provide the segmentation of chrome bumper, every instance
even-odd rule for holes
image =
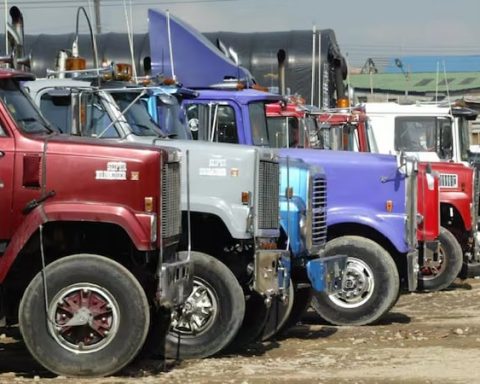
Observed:
[[[342,284],[343,274],[346,268],[347,256],[345,255],[337,255],[333,256],[323,257],[311,260],[307,263],[307,274],[313,289],[319,292],[324,292],[330,294],[339,292],[342,288]]]
[[[157,298],[160,305],[166,307],[171,307],[178,306],[184,303],[191,293],[193,286],[193,264],[188,257],[188,252],[179,252],[178,254],[179,261],[171,262],[164,262],[161,267],[158,287]]]
[[[267,297],[277,295],[287,296],[289,286],[291,269],[290,260],[290,255],[289,251],[279,250],[258,250],[255,252],[254,263],[254,276],[253,289],[258,293]]]

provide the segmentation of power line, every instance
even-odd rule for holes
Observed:
[[[78,2],[68,4],[63,0],[45,0],[40,2],[34,1],[26,1],[17,3],[25,9],[40,9],[63,8],[78,8]],[[143,6],[154,5],[158,6],[167,5],[187,5],[205,3],[216,3],[237,2],[243,0],[194,0],[172,1],[140,1],[133,2],[133,6]],[[120,7],[123,5],[117,0],[102,0],[101,7]],[[0,10],[5,7],[0,6]]]

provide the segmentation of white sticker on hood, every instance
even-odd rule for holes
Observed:
[[[125,162],[107,162],[107,170],[96,170],[95,172],[96,174],[95,179],[100,180],[127,180],[127,166]]]

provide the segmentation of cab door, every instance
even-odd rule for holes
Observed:
[[[8,240],[12,234],[12,215],[13,193],[14,170],[15,142],[12,136],[8,136],[0,120],[0,254],[4,252]]]

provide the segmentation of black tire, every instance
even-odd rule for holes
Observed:
[[[347,255],[347,265],[343,288],[340,293],[330,295],[326,293],[313,291],[311,305],[320,316],[330,324],[339,325],[366,325],[377,321],[390,310],[398,296],[399,288],[399,277],[396,265],[389,253],[376,242],[362,237],[354,236],[343,236],[327,242],[325,250],[325,256],[340,255]]]
[[[239,331],[235,337],[227,347],[224,352],[227,354],[236,353],[245,348],[250,344],[260,340],[262,331],[265,327],[269,314],[269,309],[265,304],[265,299],[259,294],[255,292],[251,292],[246,298],[246,306],[245,315]]]
[[[202,358],[211,356],[221,351],[231,342],[238,332],[242,323],[245,313],[245,300],[243,291],[235,276],[226,265],[209,255],[198,252],[192,252],[194,290],[183,307],[183,311],[176,320],[174,315],[173,325],[166,337],[165,357],[175,359],[181,359]],[[190,321],[201,321],[195,325]]]
[[[309,307],[311,302],[313,288],[309,287],[302,287],[294,286],[294,292],[293,307],[290,315],[280,331],[280,333],[286,331],[290,328],[294,326],[300,321],[302,317],[306,312]]]
[[[469,262],[467,265],[467,272],[466,274],[468,278],[472,278],[479,277],[480,275],[480,262]]]
[[[149,306],[144,290],[133,275],[124,267],[116,262],[101,256],[86,254],[77,254],[60,259],[45,267],[48,301],[48,320],[46,314],[42,272],[38,273],[28,286],[21,301],[19,309],[19,325],[26,346],[35,359],[47,369],[59,375],[91,377],[111,375],[127,365],[137,354],[143,345],[147,335],[150,319]],[[75,315],[84,315],[90,320],[88,324],[58,328],[58,324],[64,324],[72,319],[71,312],[76,310]],[[81,310],[77,310],[79,301],[83,303]],[[107,329],[108,334],[103,333]]]
[[[444,289],[450,286],[457,277],[462,268],[463,260],[463,253],[460,245],[455,237],[450,231],[443,227],[441,227],[439,237],[440,246],[439,249],[439,261],[434,263],[433,261],[427,260],[424,261],[424,266],[420,265],[420,269],[418,285],[418,290],[431,291],[436,291]]]
[[[294,290],[292,281],[290,281],[289,288],[288,297],[286,301],[284,301],[278,296],[274,297],[270,306],[263,330],[261,331],[259,339],[265,341],[270,339],[281,332],[285,325],[292,311],[294,302]]]

